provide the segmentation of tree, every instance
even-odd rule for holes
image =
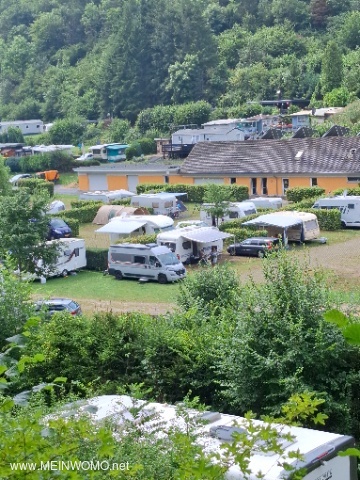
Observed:
[[[321,86],[323,95],[341,86],[343,78],[343,60],[341,51],[338,45],[335,41],[330,41],[327,45],[325,49],[322,62],[321,77]]]
[[[41,194],[31,196],[25,189],[18,189],[13,195],[9,196],[0,197],[0,236],[1,240],[0,249],[0,258],[5,258],[8,254],[18,269],[21,275],[24,271],[41,275],[44,273],[45,268],[50,268],[54,262],[57,254],[57,247],[54,245],[50,247],[46,243],[48,231],[49,217],[45,214],[49,201],[49,197]],[[43,266],[38,262],[42,260]]]
[[[9,168],[5,166],[5,160],[4,158],[0,156],[0,197],[6,195],[10,193],[11,187],[9,180],[10,169]]]
[[[333,107],[345,107],[347,104],[349,100],[349,92],[346,88],[342,87],[333,90],[325,94],[323,102],[324,106]]]
[[[230,199],[231,200],[232,193],[221,185],[213,184],[207,184],[203,198],[204,204],[202,208],[208,212],[212,217],[212,222],[214,226],[218,226],[219,218],[221,218],[228,213]]]
[[[83,120],[79,119],[65,119],[63,120],[59,120],[54,123],[49,132],[50,141],[55,144],[77,144],[81,142],[83,135],[85,131],[85,124]]]

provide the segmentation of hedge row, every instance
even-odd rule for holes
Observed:
[[[351,195],[360,196],[360,187],[356,187],[352,188],[346,189],[347,191],[347,195]],[[337,189],[332,192],[334,196],[335,195],[343,195],[343,193],[345,189]]]
[[[290,204],[283,207],[279,210],[295,210],[302,211],[303,209],[307,209],[312,208],[312,207],[318,198],[319,197],[314,197],[316,198],[308,198],[303,200],[299,202]]]
[[[157,234],[145,234],[147,235],[142,235],[129,237],[125,237],[120,239],[116,242],[117,244],[130,243],[145,244],[152,243],[156,243]]]
[[[67,210],[66,213],[67,218],[76,219],[80,224],[87,223],[91,223],[96,215],[102,203],[96,202],[86,202],[87,204],[78,208],[72,208],[71,210]]]
[[[26,173],[37,172],[47,170],[57,170],[60,172],[67,172],[72,170],[74,161],[72,155],[59,151],[40,154],[28,155],[21,157],[10,157],[5,160],[5,165],[9,167],[12,172],[22,172]]]
[[[75,201],[71,201],[71,207],[74,209],[81,208],[89,205],[93,205],[97,204],[99,209],[105,203],[99,200],[73,200]]]
[[[260,236],[264,237],[268,236],[267,230],[263,229],[253,230],[255,229],[249,228],[229,228],[225,230],[223,230],[227,233],[231,234],[235,236],[235,242],[239,242],[248,238],[255,237],[260,237]],[[226,244],[233,243],[234,239],[232,236],[230,239],[226,239]]]
[[[108,266],[108,249],[92,248],[87,248],[86,251],[87,265],[86,269],[96,271],[103,271],[107,270]]]
[[[295,187],[293,188],[289,188],[286,192],[286,194],[287,200],[295,202],[299,202],[307,198],[312,198],[317,197],[317,198],[325,194],[325,189],[318,187],[305,187],[307,188],[299,187]]]
[[[170,184],[172,185],[164,184],[141,184],[137,186],[137,193],[140,194],[145,193],[151,190],[152,191],[180,192],[187,193],[187,201],[192,202],[198,203],[202,203],[206,191],[207,185],[205,184],[199,185],[177,184]],[[223,185],[223,188],[228,191],[230,190],[232,197],[234,201],[241,201],[249,199],[249,190],[247,186],[238,185],[232,184],[234,185]]]
[[[23,178],[25,179],[20,179],[18,182],[18,187],[21,188],[27,188],[32,195],[35,191],[45,191],[51,196],[55,195],[54,194],[54,184],[53,182],[49,182],[42,179],[34,178]]]

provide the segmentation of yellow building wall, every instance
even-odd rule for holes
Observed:
[[[108,190],[114,190],[123,189],[127,190],[128,188],[128,184],[126,175],[109,175],[107,176]]]
[[[84,191],[88,191],[89,189],[89,179],[87,174],[78,174],[78,176],[79,190]]]
[[[138,183],[141,184],[147,184],[151,183],[160,184],[164,184],[165,182],[164,175],[139,175],[138,178]]]
[[[173,176],[169,176],[169,184],[190,184],[190,185],[194,184],[194,178],[190,177],[186,177],[179,175],[171,175]]]

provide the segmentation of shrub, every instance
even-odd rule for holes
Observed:
[[[187,201],[192,202],[198,203],[202,203],[206,190],[206,185],[170,184],[141,184],[137,186],[137,194],[145,193],[151,190],[155,191],[178,192],[180,191],[187,194]],[[224,185],[223,188],[231,192],[231,196],[233,201],[241,201],[245,200],[249,198],[248,187],[240,185]]]
[[[137,236],[127,237],[119,239],[116,243],[118,244],[129,243],[137,243],[141,244],[156,243],[157,234],[147,234],[145,235],[141,235]]]
[[[122,199],[118,200],[115,200],[110,203],[113,205],[117,205],[130,206],[131,204],[131,199]]]
[[[87,223],[91,223],[93,220],[102,203],[98,202],[93,202],[89,201],[85,205],[78,208],[72,208],[71,210],[67,210],[66,213],[67,218],[76,219],[80,224]]]
[[[105,204],[101,201],[95,200],[74,200],[76,201],[71,201],[71,207],[75,209],[84,207],[89,205],[93,205],[97,204],[99,208]]]
[[[260,230],[256,230],[248,228],[236,228],[230,227],[225,230],[222,230],[230,234],[234,235],[235,239],[236,242],[239,242],[248,238],[253,237],[264,237],[268,236],[267,230],[262,229]],[[228,244],[233,243],[234,239],[234,238],[228,238],[230,239],[226,239],[226,244]]]
[[[351,195],[360,196],[360,187],[356,187],[352,188],[346,189],[347,191],[347,195]],[[335,195],[343,195],[345,189],[337,189],[332,192],[334,196]]]
[[[57,170],[60,172],[67,172],[72,170],[73,166],[73,159],[72,155],[67,154],[61,151],[55,151],[42,154],[24,156],[19,159],[19,164],[22,172],[26,173],[33,172],[37,172],[47,170]]]
[[[53,182],[49,182],[41,179],[33,178],[23,178],[25,179],[20,179],[18,182],[18,187],[21,188],[27,188],[31,194],[35,193],[37,191],[45,191],[51,196],[55,195],[54,194],[54,184]]]
[[[154,139],[148,138],[142,138],[137,141],[139,144],[141,149],[141,153],[145,155],[154,154],[158,153],[157,152],[156,141],[155,143]]]
[[[9,167],[11,172],[14,173],[21,172],[21,168],[20,164],[19,159],[18,157],[9,157],[5,159],[5,166]]]
[[[103,271],[107,270],[108,266],[108,249],[92,248],[87,248],[86,252],[87,264],[86,269],[96,271]]]
[[[131,160],[135,157],[137,157],[141,155],[142,154],[141,147],[139,143],[135,143],[133,144],[132,144],[125,150],[126,160]]]
[[[102,165],[100,164],[102,163],[95,159],[92,159],[84,161],[77,161],[75,158],[72,163],[72,167],[75,168],[93,166],[97,166]]]
[[[300,202],[302,200],[306,198],[312,198],[316,197],[317,198],[321,196],[325,193],[325,189],[318,187],[295,187],[293,188],[289,188],[286,193],[287,200],[296,202]]]

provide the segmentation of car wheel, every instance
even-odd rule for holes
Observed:
[[[231,256],[236,256],[236,252],[235,247],[233,250],[232,248],[229,252]]]
[[[257,255],[259,258],[263,258],[265,255],[264,251],[263,250],[259,250]]]
[[[341,221],[341,226],[342,228],[346,228],[346,223],[343,221]]]
[[[115,272],[115,278],[118,280],[122,280],[123,278],[122,272],[118,270]]]
[[[64,269],[61,274],[62,277],[67,277],[68,275],[68,271],[65,269]]]
[[[166,284],[168,282],[167,278],[165,274],[159,274],[158,278],[158,282],[161,284]]]

